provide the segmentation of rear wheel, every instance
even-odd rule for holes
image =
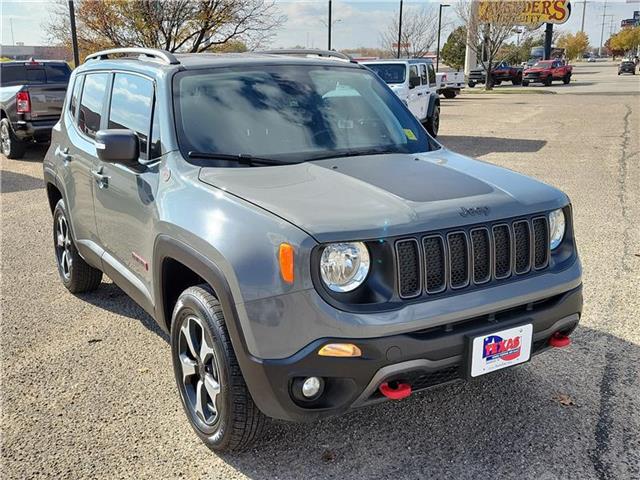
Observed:
[[[435,104],[434,110],[432,116],[428,118],[424,123],[425,127],[432,137],[436,138],[439,130],[440,116],[440,106]]]
[[[565,85],[570,83],[571,76],[568,74],[564,76],[562,82],[563,80],[563,84],[565,84]]]
[[[529,81],[527,80],[522,80],[522,85],[523,87],[527,87],[529,85]]]
[[[443,96],[447,99],[452,99],[456,97],[456,92],[453,90],[444,90],[443,92]]]
[[[516,78],[512,80],[512,84],[514,85],[518,85],[522,84],[522,78],[521,76],[517,76]]]
[[[246,449],[259,437],[265,425],[266,418],[254,404],[239,367],[226,327],[225,320],[220,304],[206,284],[188,288],[179,297],[172,315],[171,344],[175,377],[183,406],[192,427],[203,442],[213,451],[232,451]]]
[[[468,87],[470,88],[474,88],[476,85],[477,84],[473,81],[468,81]]]
[[[72,293],[80,293],[96,290],[102,281],[102,272],[86,263],[77,250],[70,230],[70,226],[64,202],[61,198],[56,205],[53,216],[54,223],[53,234],[54,245],[57,264],[59,275],[65,287]]]
[[[23,157],[26,149],[26,144],[18,139],[15,135],[8,119],[4,117],[0,122],[0,140],[2,153],[10,159],[19,159]]]

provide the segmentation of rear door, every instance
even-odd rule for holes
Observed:
[[[55,153],[61,160],[61,172],[65,186],[67,208],[70,215],[75,239],[81,251],[88,249],[99,255],[100,251],[95,219],[93,199],[96,182],[94,174],[98,166],[98,162],[94,138],[96,133],[101,127],[106,106],[106,95],[111,75],[107,73],[87,73],[76,78],[68,110],[65,114],[66,134]]]
[[[153,252],[154,238],[155,197],[159,179],[159,113],[156,106],[155,116],[156,122],[152,122],[155,100],[155,85],[151,79],[142,75],[127,73],[115,73],[112,84],[106,129],[130,129],[138,135],[140,149],[139,168],[130,168],[121,164],[101,162],[99,168],[106,180],[101,188],[94,188],[96,220],[100,242],[104,249],[103,262],[104,271],[112,278],[125,277],[123,282],[116,282],[141,305],[147,305],[151,290],[151,272],[149,266]]]

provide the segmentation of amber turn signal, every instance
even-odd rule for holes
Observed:
[[[337,343],[325,344],[318,352],[318,355],[322,356],[335,357],[360,357],[362,353],[359,347],[353,344]]]
[[[281,243],[279,249],[279,262],[282,279],[287,283],[293,284],[294,280],[294,249],[290,244],[286,243]]]

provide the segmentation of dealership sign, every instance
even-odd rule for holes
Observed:
[[[569,0],[526,0],[520,1],[480,0],[478,8],[479,21],[486,22],[510,23],[522,25],[538,25],[543,23],[564,24],[568,19],[571,12],[571,6]]]

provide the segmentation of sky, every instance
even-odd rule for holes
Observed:
[[[333,31],[333,48],[381,47],[381,35],[393,17],[398,15],[399,1],[379,0],[352,0],[348,1],[333,1],[333,16],[335,21]],[[327,48],[327,0],[286,1],[276,0],[276,7],[288,20],[272,39],[270,48],[291,47],[297,45],[319,48]],[[0,36],[2,45],[22,41],[26,45],[49,45],[48,39],[42,25],[48,20],[55,0],[0,0]],[[604,39],[608,39],[610,31],[619,30],[620,20],[632,17],[634,10],[640,10],[640,0],[615,0],[606,2],[606,10]],[[602,1],[588,1],[586,5],[585,30],[589,37],[591,45],[595,47],[600,44],[604,5]],[[562,31],[577,32],[580,28],[583,5],[582,1],[573,1],[572,14],[566,23],[557,27]],[[444,25],[442,37],[444,42],[449,31],[459,22],[453,8],[444,8]],[[438,8],[439,1],[404,1],[405,16],[420,8]]]

